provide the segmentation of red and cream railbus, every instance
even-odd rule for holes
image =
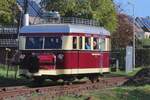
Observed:
[[[108,72],[109,72],[109,66],[110,36],[110,32],[105,29],[101,27],[92,25],[86,25],[82,23],[52,23],[50,24],[40,24],[25,26],[21,28],[19,36],[19,49],[22,53],[20,69],[20,74],[23,75],[32,77],[37,78],[48,78],[54,80],[62,79],[65,80],[70,80],[76,78],[80,79],[83,77],[87,77],[91,80],[95,79],[97,77],[103,73]]]

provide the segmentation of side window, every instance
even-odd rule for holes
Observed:
[[[79,37],[79,49],[82,49],[82,41],[83,43],[82,37]]]
[[[47,49],[61,49],[62,47],[62,42],[61,37],[45,37],[45,43],[44,48]]]
[[[90,51],[91,47],[91,38],[89,37],[85,37],[85,49],[89,49]]]
[[[99,43],[99,47],[100,51],[105,51],[105,39],[104,38],[100,38]]]
[[[73,49],[77,49],[77,37],[73,37],[73,41],[72,46],[73,44]]]
[[[43,37],[27,37],[26,40],[26,49],[42,49],[43,43]]]
[[[96,50],[97,50],[99,46],[98,45],[98,38],[94,38],[93,43],[93,49]]]

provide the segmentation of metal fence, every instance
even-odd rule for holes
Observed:
[[[12,26],[7,27],[9,26],[0,26],[0,34],[17,34],[17,28]]]
[[[34,19],[34,22],[33,20],[31,24],[80,24],[85,25],[96,26],[100,26],[100,25],[99,21],[86,19],[72,17],[68,17],[54,18],[38,18],[38,17]]]
[[[15,47],[19,46],[18,45],[17,41],[18,43],[17,39],[18,35],[18,28],[17,30],[16,26],[12,26],[14,25],[10,26],[0,26],[0,46],[1,48],[6,47],[10,48]]]
[[[150,66],[150,48],[143,48],[141,49],[136,49],[135,52],[135,66],[137,67],[141,67],[144,66],[142,67],[149,66]],[[124,70],[125,68],[125,61],[126,53],[126,49],[121,48],[123,49],[118,49],[111,52],[111,58],[110,56],[111,65],[112,67],[115,63],[116,64],[116,60],[120,61],[119,62],[119,68]],[[116,67],[116,65],[114,66]]]
[[[0,47],[10,47],[8,48],[14,47],[18,47],[18,40],[16,39],[0,39]]]

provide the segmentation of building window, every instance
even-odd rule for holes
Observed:
[[[85,49],[89,49],[90,51],[91,47],[91,38],[90,37],[86,37],[85,40]]]

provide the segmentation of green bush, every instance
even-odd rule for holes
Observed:
[[[146,48],[148,49],[136,49],[136,58],[135,56],[136,60],[136,66],[150,66],[150,49]]]

